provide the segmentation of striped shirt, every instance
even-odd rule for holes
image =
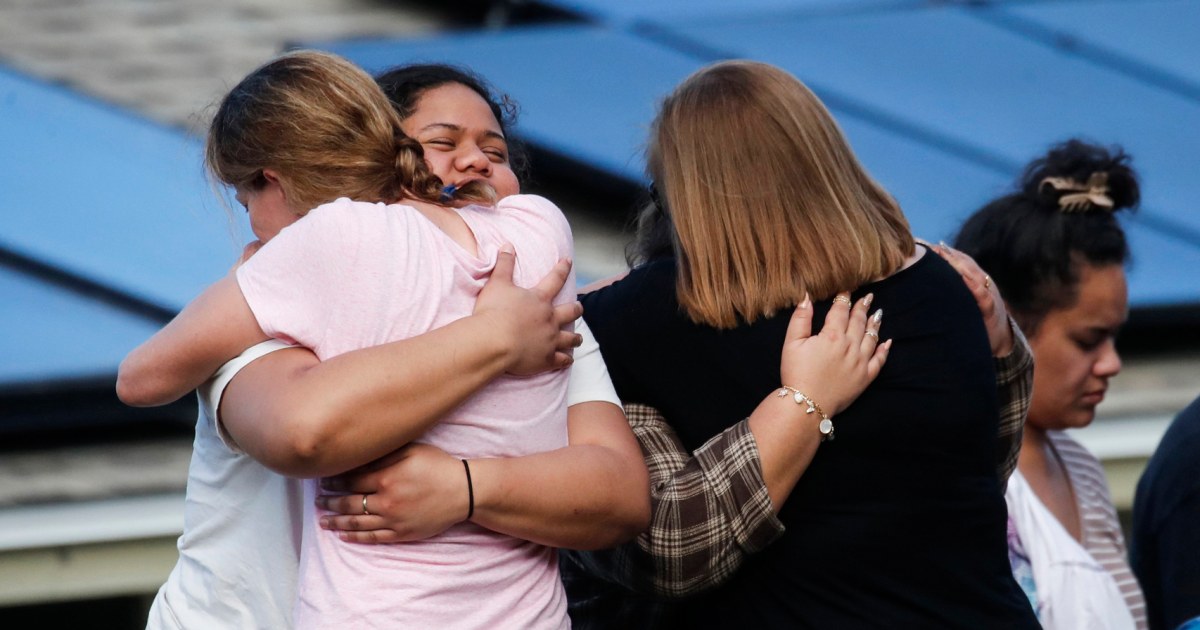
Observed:
[[[1097,562],[1112,575],[1126,602],[1139,630],[1148,628],[1146,608],[1141,589],[1128,563],[1124,538],[1102,466],[1098,459],[1072,438],[1060,431],[1047,431],[1048,440],[1065,467],[1076,499],[1081,522],[1082,545]]]

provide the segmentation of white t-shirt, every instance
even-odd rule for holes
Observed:
[[[1005,496],[1010,514],[1030,561],[1036,592],[1038,619],[1046,630],[1134,630],[1136,625],[1124,598],[1113,576],[1074,539],[1039,499],[1018,469],[1009,479]]]
[[[216,414],[223,391],[239,370],[265,354],[289,346],[277,341],[268,341],[249,349],[222,367],[199,391],[200,410],[187,487],[184,534],[179,538],[179,561],[152,603],[147,630],[273,628],[290,628],[299,560],[302,489],[299,481],[277,475],[240,451],[231,441],[227,441]],[[581,317],[576,323],[576,331],[583,336],[583,344],[575,350],[568,386],[568,405],[596,401],[621,405],[612,384],[597,343]]]
[[[296,587],[296,567],[299,562],[302,490],[300,481],[275,474],[224,440],[215,417],[223,391],[235,374],[257,358],[289,345],[273,340],[256,345],[220,368],[213,377],[197,390],[200,410],[187,484],[183,535],[178,539],[179,560],[153,602],[147,624],[147,629],[228,629],[289,628]]]

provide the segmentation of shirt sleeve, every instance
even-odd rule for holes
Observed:
[[[575,332],[581,335],[583,339],[582,345],[574,350],[574,362],[570,368],[567,399],[568,406],[586,402],[609,402],[620,407],[621,402],[612,383],[598,344],[584,320],[581,318],[575,322]]]
[[[748,555],[762,551],[785,531],[773,510],[762,474],[756,442],[745,419],[719,434],[689,455],[661,414],[650,406],[626,404],[626,414],[640,444],[650,473],[652,517],[649,529],[632,542],[611,550],[581,554],[580,561],[588,572],[639,592],[665,597],[685,597],[721,585],[732,576]]]
[[[998,473],[1002,484],[1006,484],[1016,466],[1022,439],[1023,427],[1029,411],[1031,400],[1034,362],[1031,350],[1025,337],[1011,316],[1009,322],[1014,337],[1012,350],[1007,356],[994,359],[1000,417],[997,450]]]
[[[277,350],[294,347],[278,340],[272,339],[260,343],[245,350],[242,354],[226,363],[205,383],[197,389],[201,412],[205,417],[206,421],[214,424],[219,439],[232,451],[238,453],[242,452],[232,437],[227,433],[219,416],[219,406],[225,389],[236,375],[245,367],[257,359]]]

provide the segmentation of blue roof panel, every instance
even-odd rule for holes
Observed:
[[[160,323],[60,288],[0,265],[0,326],[5,332],[0,338],[0,387],[53,380],[113,375],[126,353],[158,330]]]
[[[920,11],[735,23],[721,27],[679,27],[678,32],[735,56],[757,58],[789,68],[825,97],[857,104],[863,110],[876,112],[880,121],[900,120],[938,144],[970,148],[986,163],[1014,173],[1028,158],[1041,152],[1049,143],[1075,135],[1123,145],[1132,154],[1143,177],[1144,207],[1162,223],[1174,225],[1174,236],[1200,246],[1200,214],[1192,211],[1194,169],[1200,152],[1200,103],[979,19],[971,9],[939,8]]]
[[[1052,2],[1027,5],[1006,5],[995,13],[1002,17],[1014,16],[1043,29],[1065,47],[1103,63],[1108,63],[1149,79],[1176,83],[1177,87],[1194,95],[1200,94],[1200,2],[1171,0],[1129,2],[1125,1],[1091,1],[1082,11],[1076,3]]]
[[[228,271],[249,231],[230,220],[203,175],[200,144],[181,132],[163,127],[65,90],[0,69],[0,174],[0,190],[4,191],[0,222],[0,247],[66,272],[163,307],[179,309],[207,284]]]
[[[541,3],[597,21],[618,24],[637,22],[657,22],[663,24],[721,20],[770,14],[824,13],[872,10],[877,8],[920,4],[923,0],[741,0],[735,3],[728,0],[657,0],[653,2],[642,0],[537,0]]]

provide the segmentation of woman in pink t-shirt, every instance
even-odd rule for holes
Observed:
[[[208,162],[216,178],[235,187],[260,238],[281,233],[231,276],[217,283],[122,365],[122,395],[141,403],[137,386],[168,398],[187,392],[241,350],[270,336],[286,337],[312,348],[320,358],[416,335],[468,316],[496,258],[512,244],[517,252],[516,283],[529,286],[571,255],[570,231],[556,207],[537,197],[503,197],[493,208],[441,206],[442,183],[426,166],[419,145],[402,133],[398,116],[371,78],[343,60],[319,53],[295,53],[278,59],[250,75],[224,101],[209,133]],[[527,627],[565,627],[568,622],[553,549],[486,529],[483,523],[463,522],[420,544],[370,547],[346,544],[315,526],[318,515],[310,500],[306,518],[297,626],[358,625],[489,626],[501,620]],[[459,457],[468,476],[470,458],[524,455],[566,447],[565,372],[498,378],[439,422],[395,423],[383,436],[341,431],[318,437],[353,441],[358,452],[350,466],[386,455],[393,446],[419,438]],[[493,202],[496,188],[481,180],[458,185],[457,200]],[[647,498],[634,492],[625,501],[633,518],[624,527],[631,535],[644,524]],[[645,472],[630,434],[630,456],[611,464],[644,485]],[[464,497],[446,497],[447,503],[473,517],[469,482]],[[317,475],[343,471],[350,460],[322,462]],[[559,291],[558,303],[574,302],[574,285],[569,281]]]

